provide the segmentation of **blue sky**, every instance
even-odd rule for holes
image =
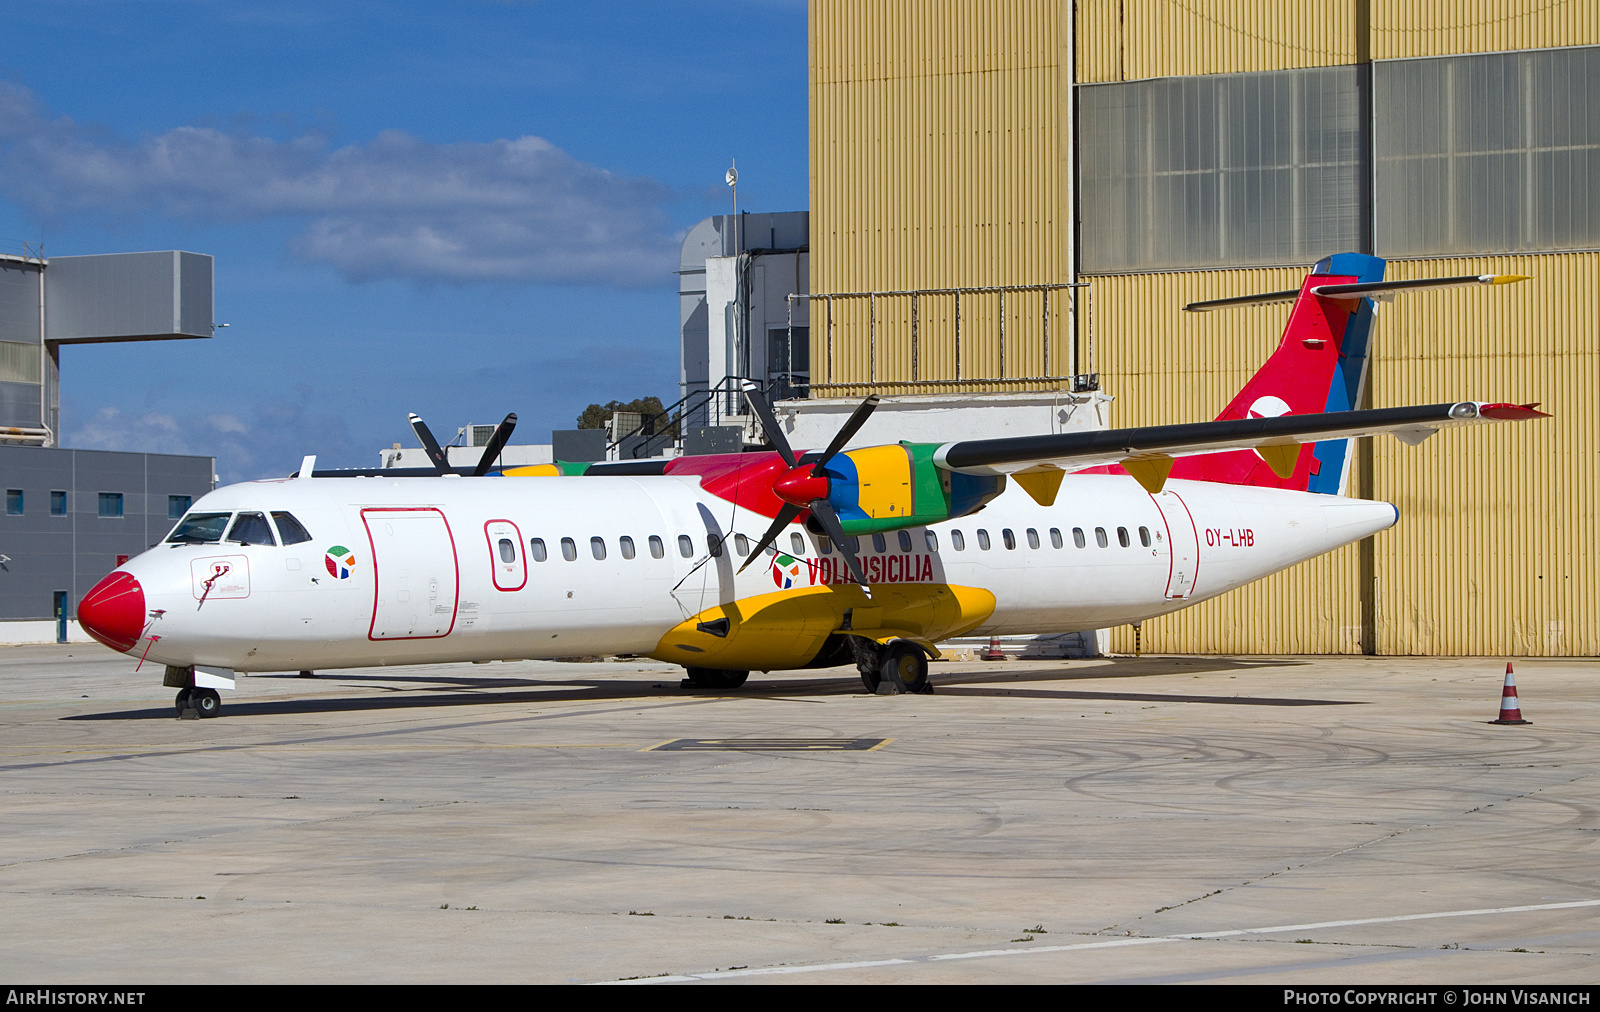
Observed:
[[[0,253],[43,240],[47,256],[179,248],[216,256],[216,321],[231,324],[214,340],[63,348],[62,425],[65,446],[214,454],[224,482],[289,472],[306,452],[328,465],[372,464],[392,441],[415,445],[404,416],[415,409],[446,439],[461,425],[519,412],[518,442],[543,442],[593,401],[676,395],[676,248],[684,229],[731,206],[722,174],[738,158],[742,210],[771,211],[808,208],[805,0],[674,4],[463,2],[58,2],[10,9],[0,48]]]

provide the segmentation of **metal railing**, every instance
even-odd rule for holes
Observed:
[[[1006,286],[982,286],[915,290],[793,294],[787,295],[787,319],[789,346],[793,347],[794,307],[797,300],[825,302],[825,381],[809,383],[811,390],[871,386],[943,386],[979,382],[1028,383],[1073,381],[1075,390],[1094,389],[1097,384],[1094,369],[1093,296],[1090,282]],[[1056,375],[1051,372],[1050,335],[1050,292],[1066,290],[1072,291],[1070,307],[1075,316],[1077,306],[1076,289],[1085,289],[1088,372]],[[1041,292],[1041,366],[1039,375],[1007,375],[1006,295],[1025,292]],[[997,294],[998,298],[997,358],[998,376],[963,375],[963,342],[961,296]],[[834,381],[835,349],[834,301],[861,299],[868,301],[868,377],[865,381],[839,382]],[[920,299],[930,296],[953,296],[953,377],[942,379],[923,379],[921,373]],[[910,379],[878,379],[878,301],[895,298],[910,298]]]
[[[639,457],[652,455],[665,445],[666,434],[677,426],[677,439],[683,439],[683,431],[691,422],[693,413],[705,409],[705,423],[712,426],[721,425],[728,416],[738,418],[741,426],[748,427],[746,418],[743,413],[727,410],[745,390],[756,388],[770,395],[771,381],[763,382],[742,376],[725,376],[717,383],[705,389],[693,390],[658,413],[644,415],[640,428],[609,442],[606,449],[608,456],[631,437],[641,437],[632,448]]]

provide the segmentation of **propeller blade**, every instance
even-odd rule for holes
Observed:
[[[797,459],[778,423],[769,402],[759,390],[753,388],[745,391],[747,400],[760,422],[763,433],[788,465],[792,468],[796,466]]]
[[[412,427],[421,442],[426,454],[434,466],[437,474],[441,476],[450,473],[450,469],[447,457],[420,416],[414,413],[409,413],[409,420]]]
[[[831,503],[824,499],[818,499],[811,502],[810,509],[813,516],[817,518],[830,539],[844,557],[853,578],[866,590],[868,584],[864,572],[852,546],[852,543],[844,533]]]
[[[514,412],[508,414],[496,429],[473,471],[473,476],[483,476],[490,470],[507,443],[517,423],[517,416]]]
[[[737,572],[742,573],[780,535],[784,527],[791,523],[802,511],[801,507],[786,503],[782,508],[774,522],[768,529]]]
[[[878,405],[880,399],[878,395],[870,395],[855,410],[851,416],[835,436],[817,463],[819,469],[825,466],[832,456],[838,453],[857,432],[871,415]]]

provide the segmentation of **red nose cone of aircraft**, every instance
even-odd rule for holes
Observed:
[[[797,506],[806,506],[814,500],[827,498],[829,490],[829,480],[825,477],[814,474],[811,465],[793,468],[773,483],[772,489],[775,495],[784,501]]]
[[[142,588],[135,577],[123,570],[110,574],[94,586],[78,604],[78,619],[81,627],[98,641],[120,652],[128,652],[136,645],[143,630],[145,619],[145,598]]]

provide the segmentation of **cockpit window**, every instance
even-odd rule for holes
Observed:
[[[165,541],[170,544],[210,544],[219,543],[231,517],[231,513],[191,513],[178,524]]]
[[[264,514],[257,512],[240,512],[226,539],[231,544],[276,546],[273,534]]]
[[[288,512],[274,511],[271,515],[277,526],[279,535],[283,545],[287,546],[311,541],[312,537],[294,516]]]

